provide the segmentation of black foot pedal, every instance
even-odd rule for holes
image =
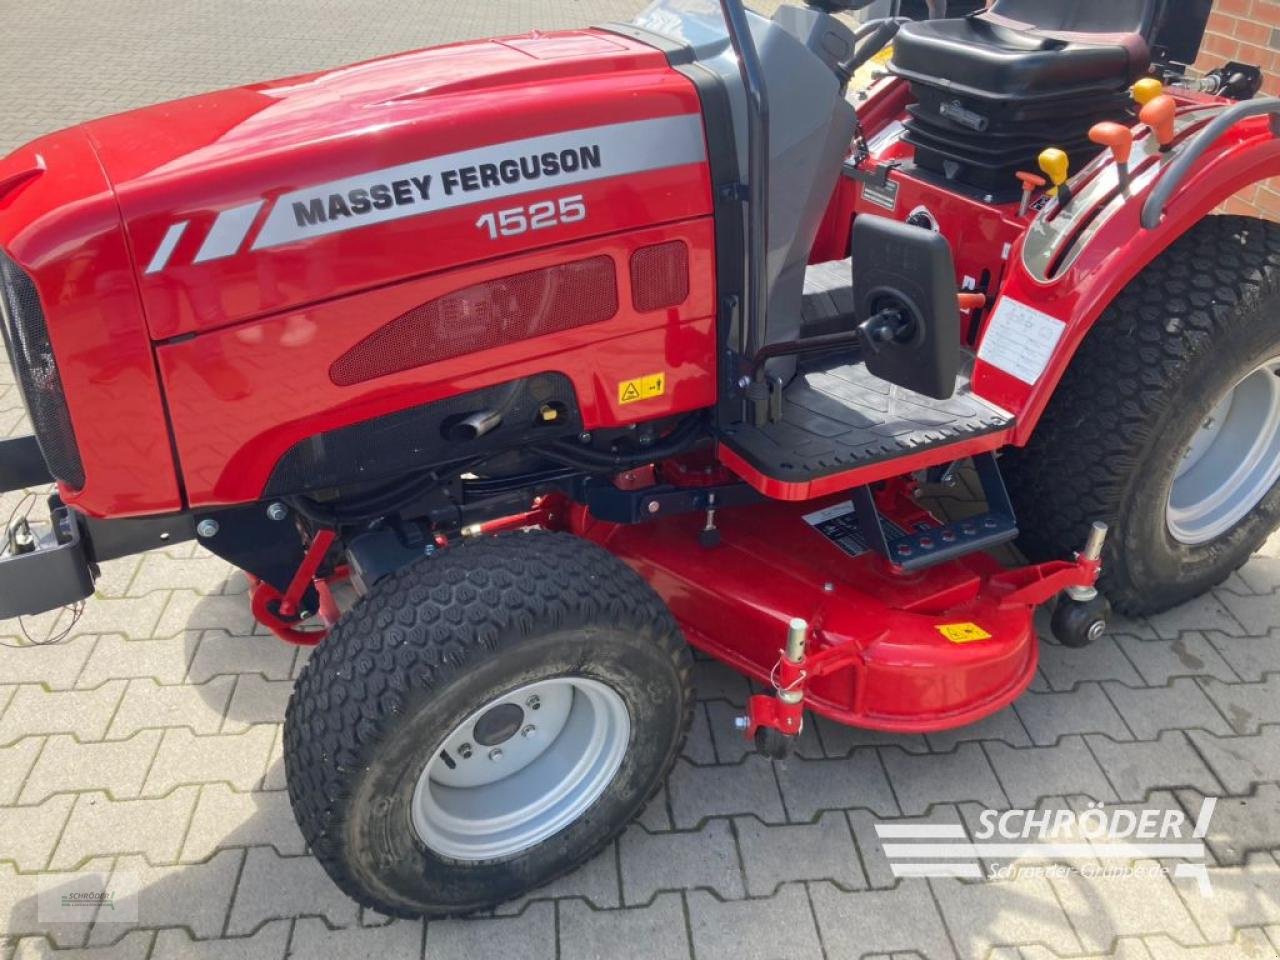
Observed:
[[[869,486],[855,488],[852,497],[859,525],[871,548],[895,565],[909,571],[921,570],[979,550],[986,550],[1015,539],[1018,534],[1015,515],[993,453],[982,453],[972,457],[988,506],[987,512],[970,518],[890,538],[886,532]]]

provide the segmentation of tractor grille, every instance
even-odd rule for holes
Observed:
[[[41,452],[52,475],[72,489],[81,489],[85,481],[84,471],[39,298],[31,278],[0,251],[0,310],[5,346],[28,411]]]

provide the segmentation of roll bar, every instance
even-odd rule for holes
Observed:
[[[767,88],[743,0],[719,0],[731,44],[736,56],[746,96],[748,146],[745,176],[747,184],[745,263],[746,296],[739,338],[739,352],[746,357],[753,357],[764,341],[769,297],[767,265],[768,234],[769,110]]]
[[[1273,132],[1280,137],[1280,98],[1263,98],[1240,103],[1223,111],[1201,131],[1180,155],[1168,166],[1143,206],[1141,221],[1143,228],[1150,230],[1159,226],[1168,202],[1196,163],[1213,144],[1238,122],[1256,116],[1270,114]]]

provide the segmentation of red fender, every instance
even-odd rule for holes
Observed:
[[[1046,282],[1033,276],[1023,257],[1029,233],[1016,244],[1009,257],[1009,271],[992,318],[1006,300],[1013,299],[1062,322],[1066,326],[1042,375],[1033,386],[980,358],[975,366],[974,387],[979,394],[1019,415],[1012,442],[1025,445],[1078,347],[1099,316],[1127,284],[1189,228],[1247,185],[1280,175],[1280,140],[1273,135],[1268,117],[1255,117],[1238,123],[1201,157],[1167,205],[1165,215],[1158,228],[1147,230],[1141,226],[1141,209],[1158,179],[1141,182],[1133,197],[1087,242],[1071,266]],[[1112,166],[1109,161],[1098,165],[1101,172]],[[983,338],[992,328],[989,320]]]

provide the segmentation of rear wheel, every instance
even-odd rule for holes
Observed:
[[[1020,545],[1033,561],[1066,556],[1082,542],[1091,521],[1101,519],[1111,524],[1100,587],[1118,609],[1131,614],[1155,612],[1192,598],[1225,579],[1249,558],[1280,522],[1280,234],[1280,226],[1245,217],[1209,217],[1192,228],[1127,286],[1090,331],[1058,388],[1028,446],[1005,456],[1005,473],[1020,521]]]
[[[658,596],[627,566],[596,545],[562,534],[526,533],[474,541],[443,551],[379,583],[331,632],[301,674],[285,718],[285,761],[290,796],[302,833],[320,862],[343,890],[363,904],[395,916],[460,914],[495,905],[554,879],[589,859],[628,823],[667,776],[692,717],[691,658],[677,626]]]

